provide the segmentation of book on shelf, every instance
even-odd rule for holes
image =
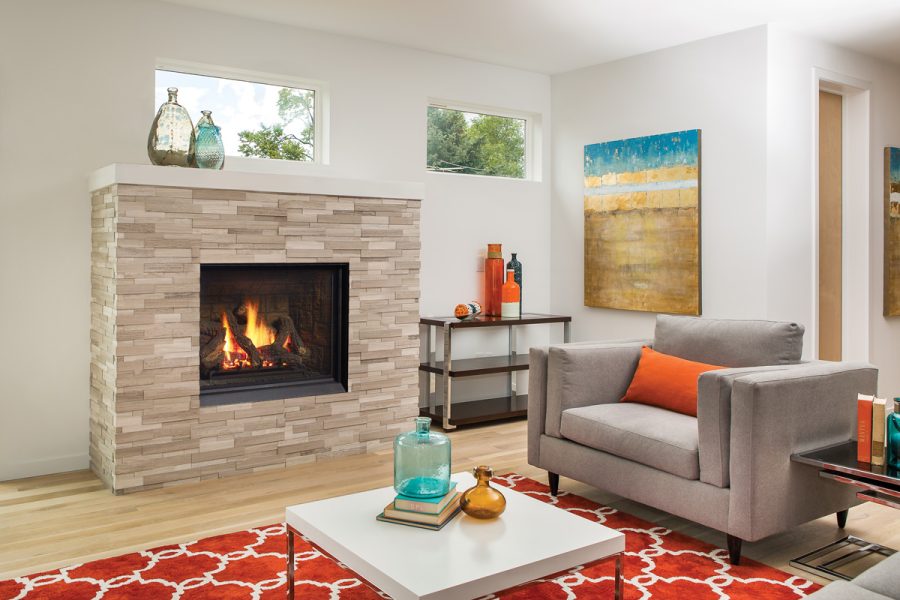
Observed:
[[[857,461],[871,464],[872,456],[872,420],[874,396],[862,394],[858,394],[857,407],[857,419],[858,423],[857,434]]]
[[[451,482],[449,491],[444,496],[424,499],[420,498],[415,498],[398,494],[393,503],[393,508],[397,510],[421,513],[426,514],[437,514],[441,513],[449,502],[456,497],[456,482]]]
[[[873,402],[872,429],[871,465],[884,465],[885,459],[885,436],[886,414],[886,399],[876,397]]]

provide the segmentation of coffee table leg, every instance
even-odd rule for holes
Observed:
[[[294,547],[294,533],[290,526],[286,525],[287,533],[287,596],[288,600],[294,600]]]
[[[622,553],[616,555],[615,587],[615,600],[623,600],[624,597],[622,566]]]

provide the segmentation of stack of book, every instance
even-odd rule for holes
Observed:
[[[884,465],[885,459],[885,436],[886,400],[872,396],[859,394],[857,407],[858,427],[857,445],[858,461],[875,465]]]
[[[414,498],[398,494],[393,501],[385,507],[383,512],[376,517],[377,520],[387,522],[434,530],[439,530],[460,512],[459,500],[461,493],[456,491],[456,482],[451,482],[450,490],[444,496],[426,499]]]

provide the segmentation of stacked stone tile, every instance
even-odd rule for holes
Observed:
[[[417,414],[417,388],[420,248],[418,200],[337,197],[116,184],[92,194],[91,467],[116,493],[147,489],[385,449],[397,433],[409,428],[408,419]],[[317,262],[349,263],[349,393],[200,408],[199,401],[199,265],[209,263],[313,263]]]

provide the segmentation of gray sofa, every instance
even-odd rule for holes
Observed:
[[[839,527],[844,525],[849,507],[859,503],[852,488],[819,478],[816,470],[790,462],[791,454],[855,438],[856,393],[875,394],[878,370],[866,363],[800,362],[804,329],[798,324],[766,321],[737,321],[659,315],[654,340],[569,344],[531,349],[528,409],[528,463],[548,471],[551,489],[555,495],[560,474],[727,533],[731,563],[739,564],[742,541],[755,541],[833,512],[837,514]],[[641,404],[620,403],[638,364],[642,345],[652,346],[659,352],[730,368],[701,374],[698,383],[698,414],[696,418]]]
[[[808,598],[818,600],[900,600],[900,552],[887,558],[849,582],[843,581],[832,582],[822,589],[812,594]]]

